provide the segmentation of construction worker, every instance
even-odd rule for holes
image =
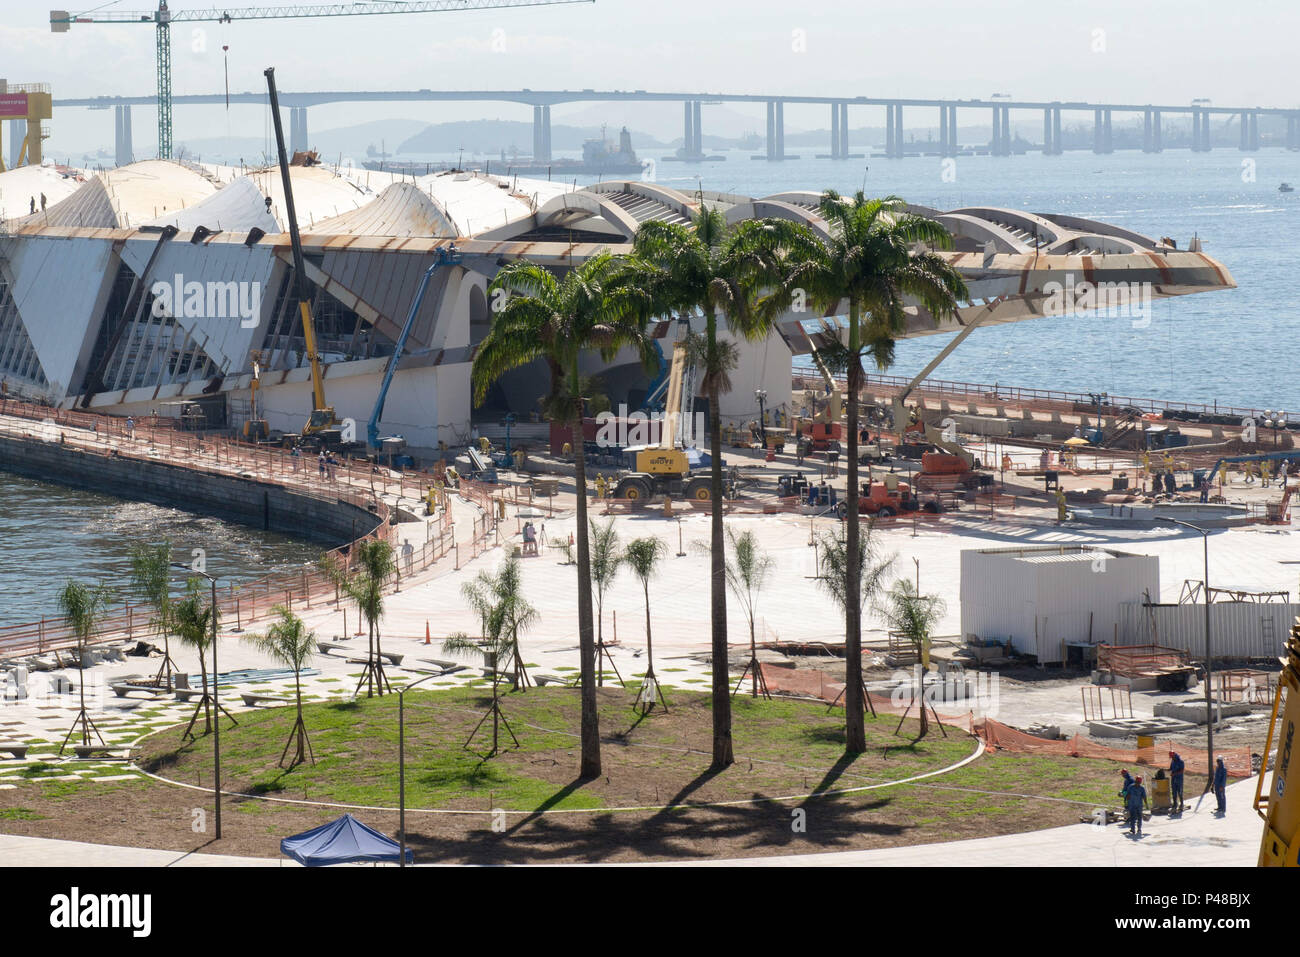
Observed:
[[[598,474],[595,480],[595,484],[597,497],[602,499],[607,496],[608,488],[608,483],[603,474]]]
[[[1067,514],[1066,498],[1064,490],[1058,485],[1055,494],[1058,515],[1057,524],[1061,524],[1066,520]]]
[[[1220,465],[1219,472],[1219,482],[1221,489],[1227,482],[1228,467],[1226,463]]]
[[[504,496],[497,500],[498,507],[497,510],[497,514],[498,520],[504,521],[506,517],[506,502]]]
[[[1272,463],[1264,460],[1260,465],[1261,486],[1266,488],[1270,484],[1272,476]]]
[[[1139,838],[1142,834],[1143,812],[1147,805],[1147,794],[1142,782],[1142,776],[1134,778],[1126,793],[1126,802],[1127,822],[1130,834],[1134,834],[1134,827]]]
[[[426,514],[432,516],[435,512],[438,499],[438,494],[433,485],[430,485],[427,490],[426,497]]]
[[[1223,757],[1217,757],[1213,780],[1213,786],[1217,802],[1217,813],[1221,816],[1226,815],[1226,796],[1227,770]]]
[[[1186,808],[1183,795],[1185,763],[1179,753],[1170,751],[1170,765],[1169,769],[1171,786],[1170,796],[1171,804],[1171,811],[1180,811]]]
[[[491,443],[490,439],[484,436],[479,439],[480,450],[485,456],[491,451]]]

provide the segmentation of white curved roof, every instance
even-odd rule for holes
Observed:
[[[332,218],[316,222],[312,229],[312,233],[322,233],[373,236],[452,238],[458,237],[457,227],[434,200],[413,183],[407,182],[389,185],[372,201],[356,209]]]
[[[280,225],[267,208],[264,196],[250,176],[241,176],[199,203],[174,213],[169,213],[150,221],[147,225],[161,226],[172,225],[184,232],[191,232],[202,226],[212,230],[247,232],[256,226],[268,234],[282,232]]]
[[[65,198],[49,206],[47,211],[21,221],[23,225],[35,224],[54,226],[97,228],[133,228],[149,222],[167,213],[182,210],[201,202],[217,192],[218,184],[202,172],[179,163],[168,161],[150,160],[96,173]]]
[[[26,217],[31,212],[31,201],[35,199],[36,209],[40,211],[40,197],[44,193],[48,206],[55,205],[72,195],[85,181],[88,174],[81,170],[50,165],[36,166],[28,165],[0,172],[0,221]]]

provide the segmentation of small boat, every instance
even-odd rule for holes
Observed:
[[[1292,192],[1296,190],[1290,183],[1284,182],[1279,185],[1278,190],[1281,192]]]

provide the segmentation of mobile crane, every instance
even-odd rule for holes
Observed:
[[[1258,860],[1260,867],[1298,867],[1300,852],[1300,774],[1295,788],[1287,788],[1300,713],[1300,619],[1296,619],[1290,634],[1275,697],[1254,800],[1254,807],[1265,823]],[[1271,786],[1265,794],[1264,785],[1270,766],[1273,771]],[[1276,735],[1277,753],[1272,750]],[[1280,709],[1282,720],[1280,730],[1278,722]]]
[[[698,501],[709,501],[711,497],[710,475],[703,473],[692,473],[687,455],[678,443],[678,431],[684,392],[689,391],[686,381],[687,356],[685,343],[677,342],[674,347],[665,400],[665,412],[661,427],[659,445],[626,450],[632,458],[632,470],[620,477],[613,493],[614,497],[637,501],[661,494],[681,494]]]
[[[294,269],[294,291],[297,298],[302,325],[306,355],[310,363],[313,400],[312,412],[300,435],[304,440],[326,444],[336,444],[341,437],[338,427],[340,423],[333,408],[327,404],[321,370],[320,358],[312,315],[300,234],[296,217],[291,178],[283,133],[273,66],[264,71],[267,83],[290,234]]]

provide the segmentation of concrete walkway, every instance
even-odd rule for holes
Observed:
[[[1215,796],[1207,794],[1197,810],[1197,797],[1189,796],[1190,809],[1179,817],[1156,815],[1144,823],[1142,839],[1129,838],[1126,827],[1116,824],[1101,827],[1084,824],[965,841],[868,850],[742,859],[721,859],[703,863],[714,865],[782,866],[1021,867],[1049,866],[1100,867],[1255,867],[1264,824],[1252,808],[1256,783],[1254,777],[1228,786],[1228,814],[1220,819],[1215,814]]]
[[[0,865],[28,867],[168,867],[300,866],[286,859],[245,857],[93,844],[63,840],[7,835],[0,835]]]
[[[1218,818],[1212,793],[1178,818],[1154,816],[1144,824],[1145,836],[1139,840],[1130,838],[1122,825],[1100,827],[1084,824],[966,841],[869,850],[684,862],[687,866],[899,866],[903,867],[962,866],[1038,867],[1042,866],[1135,867],[1162,866],[1197,867],[1254,867],[1263,824],[1251,806],[1256,782],[1252,778],[1228,787],[1228,815]],[[244,857],[91,844],[42,838],[0,835],[0,866],[232,867],[255,866],[300,866],[283,858]],[[664,866],[681,866],[676,862],[665,862]]]

